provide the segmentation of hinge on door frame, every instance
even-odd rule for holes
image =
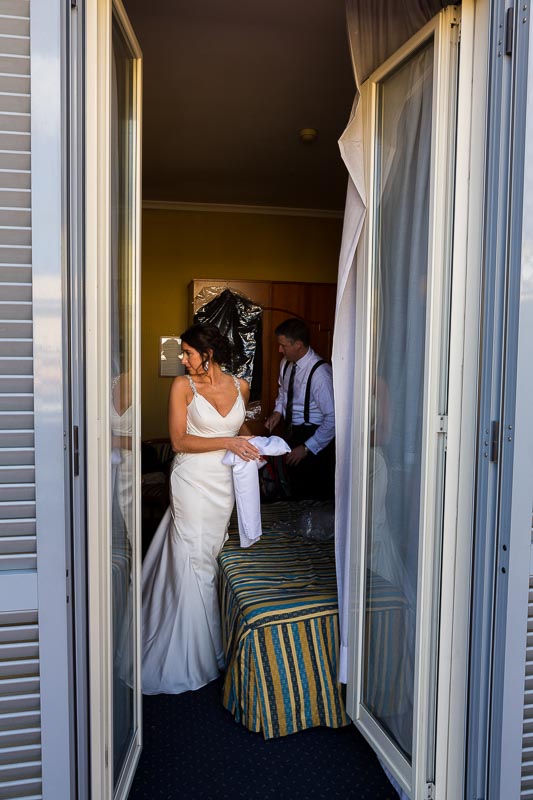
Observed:
[[[512,55],[513,50],[514,36],[514,7],[510,7],[506,9],[505,30],[505,47],[504,51],[505,55]]]
[[[437,434],[442,434],[444,437],[444,451],[447,452],[447,446],[448,424],[448,415],[439,415],[437,422]]]
[[[498,462],[499,458],[499,442],[500,424],[499,420],[493,420],[491,423],[491,429],[490,452],[490,462],[494,463]]]
[[[429,783],[426,783],[426,788],[424,798],[424,800],[434,800],[435,796],[435,784],[431,782],[427,782]]]
[[[74,476],[79,476],[79,428],[76,424],[73,428],[73,472]]]
[[[456,29],[456,35],[452,39],[452,43],[459,43],[461,39],[461,19],[460,12],[456,6],[453,10],[454,15],[450,23],[450,27],[453,29]]]

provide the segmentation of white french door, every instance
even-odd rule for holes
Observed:
[[[107,800],[127,796],[141,749],[140,632],[140,378],[140,169],[142,60],[139,47],[120,0],[93,0],[86,3],[86,266],[88,567],[91,772],[91,795]]]
[[[441,607],[441,562],[445,493],[452,235],[458,44],[458,20],[456,8],[440,13],[372,75],[360,88],[365,129],[368,212],[357,258],[359,309],[357,324],[358,352],[365,354],[355,394],[359,407],[354,411],[361,422],[362,446],[356,449],[358,482],[354,490],[355,521],[353,559],[355,623],[350,647],[353,658],[348,694],[348,710],[400,787],[410,798],[434,797],[439,630]]]

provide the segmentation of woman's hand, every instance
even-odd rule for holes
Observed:
[[[237,436],[230,439],[228,443],[227,449],[239,456],[242,459],[246,461],[261,460],[261,454],[257,448],[253,444],[250,440],[250,437],[242,436]]]

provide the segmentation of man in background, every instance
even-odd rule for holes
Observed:
[[[284,420],[284,437],[291,447],[291,451],[286,457],[291,483],[291,494],[294,499],[334,499],[335,458],[334,447],[335,425],[332,374],[331,366],[310,347],[309,331],[305,322],[296,318],[290,318],[281,323],[275,330],[280,352],[283,356],[280,366],[277,397],[273,413],[267,418],[265,425],[270,433]]]

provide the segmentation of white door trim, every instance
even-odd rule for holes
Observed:
[[[31,91],[31,153],[34,375],[35,451],[37,542],[37,576],[42,736],[42,793],[44,797],[70,798],[74,779],[75,754],[71,734],[71,686],[68,595],[67,580],[67,520],[69,511],[68,484],[65,445],[65,417],[66,377],[64,351],[64,273],[66,257],[63,170],[64,118],[64,43],[63,39],[65,4],[57,0],[30,3]],[[24,582],[33,594],[32,581]]]
[[[90,703],[91,779],[92,794],[104,800],[127,796],[142,744],[141,733],[140,654],[137,646],[134,667],[134,691],[138,728],[114,794],[113,758],[112,631],[111,544],[111,484],[109,403],[111,395],[110,375],[111,305],[110,291],[111,219],[111,79],[112,15],[115,11],[135,58],[135,111],[139,124],[134,146],[136,167],[132,247],[134,262],[134,368],[137,376],[133,388],[135,404],[140,396],[140,222],[141,218],[140,171],[141,52],[120,0],[89,0],[86,5],[86,288],[87,395],[86,402],[87,426],[87,497]],[[140,643],[140,563],[133,569],[135,638]],[[140,558],[140,502],[137,496],[134,549]],[[134,441],[139,439],[139,416],[137,412]],[[140,475],[140,457],[136,453],[136,475]]]
[[[486,101],[489,10],[489,0],[463,0],[461,11],[461,49],[457,112],[456,173],[450,337],[450,349],[446,492],[443,535],[442,584],[443,611],[441,615],[437,720],[436,800],[462,796],[464,792],[467,692],[470,625],[470,595],[471,591],[477,420],[477,403],[482,255]]]

